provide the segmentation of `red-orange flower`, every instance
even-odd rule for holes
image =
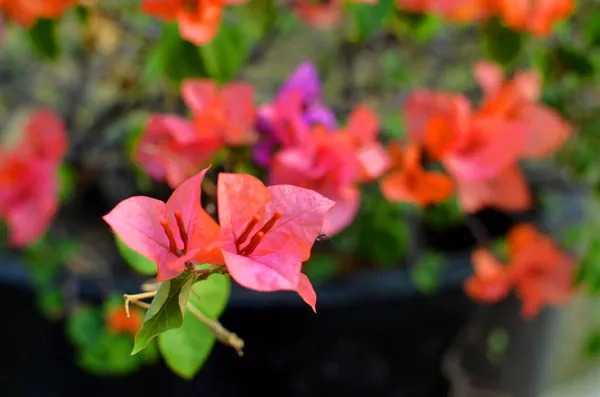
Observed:
[[[222,15],[224,5],[235,5],[244,3],[248,0],[145,0],[142,4],[142,10],[159,18],[166,21],[178,21],[181,37],[197,45],[203,45],[209,43],[216,35],[220,26]]]
[[[523,224],[513,228],[508,236],[508,245],[512,276],[514,280],[516,292],[523,302],[522,315],[527,318],[535,317],[543,306],[557,306],[567,301],[571,296],[573,289],[573,277],[574,265],[573,261],[569,256],[562,252],[551,238],[540,233],[530,225]]]
[[[79,0],[0,0],[0,12],[4,13],[9,17],[25,27],[29,27],[35,23],[39,18],[58,18],[70,7],[76,4]]]
[[[480,115],[500,117],[523,124],[526,128],[525,140],[522,157],[537,158],[551,154],[563,145],[571,135],[574,128],[553,109],[539,102],[541,90],[540,76],[535,72],[519,72],[510,80],[505,79],[502,69],[497,65],[487,62],[478,62],[474,68],[474,74],[484,92],[484,100],[480,109]]]
[[[491,303],[497,302],[507,297],[512,287],[512,282],[508,267],[500,262],[488,249],[478,249],[473,252],[472,257],[474,272],[472,276],[466,281],[464,286],[466,294],[476,301]]]
[[[517,30],[527,30],[538,36],[546,36],[550,34],[553,27],[557,22],[570,16],[573,12],[575,8],[575,0],[497,0],[500,14],[508,26]]]
[[[453,187],[451,179],[446,175],[440,172],[431,172],[423,169],[420,162],[421,154],[420,148],[415,145],[410,145],[404,148],[400,148],[397,144],[393,144],[390,148],[390,156],[392,160],[392,171],[381,180],[381,189],[382,193],[387,200],[414,203],[423,206],[442,202],[448,199],[452,193]]]
[[[398,8],[411,12],[425,12],[438,15],[448,20],[456,22],[468,22],[480,20],[488,17],[494,12],[495,8],[494,0],[396,0],[396,4]]]
[[[537,315],[543,306],[557,306],[568,300],[573,290],[573,279],[574,264],[571,258],[560,250],[553,240],[548,236],[542,234],[529,224],[521,224],[512,228],[507,237],[509,261],[507,265],[501,264],[490,251],[483,249],[476,250],[473,254],[474,275],[465,282],[465,291],[472,299],[483,302],[494,303],[504,299],[513,287],[519,298],[523,301],[522,316],[526,318],[531,318]]]
[[[370,181],[375,179],[382,175],[388,168],[390,164],[388,156],[384,147],[379,140],[378,136],[380,125],[378,115],[367,107],[363,105],[358,105],[353,110],[349,117],[346,125],[338,134],[347,135],[352,144],[355,148],[359,166],[359,174],[356,179],[361,182]]]
[[[34,113],[27,124],[20,144],[9,150],[0,152],[0,219],[6,221],[9,231],[9,243],[16,247],[24,247],[38,239],[48,228],[58,208],[59,201],[58,194],[59,187],[58,168],[67,148],[67,138],[64,124],[56,114],[47,109],[40,109]]]
[[[108,311],[106,318],[106,326],[110,333],[123,333],[128,334],[134,337],[140,328],[143,322],[144,316],[140,310],[133,308],[130,309],[130,316],[128,317],[125,309],[121,306],[117,306]]]

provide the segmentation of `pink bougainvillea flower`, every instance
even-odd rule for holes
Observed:
[[[390,148],[390,155],[392,159],[392,171],[382,178],[381,185],[381,191],[385,198],[390,201],[406,202],[424,206],[445,201],[450,197],[453,191],[453,185],[451,179],[446,175],[440,172],[431,172],[423,169],[420,162],[421,152],[418,146],[412,145],[402,148],[396,144],[392,144]]]
[[[448,150],[452,150],[462,141],[468,129],[471,115],[471,106],[467,98],[463,96],[421,89],[413,91],[405,102],[403,109],[403,115],[406,122],[408,136],[415,142],[426,146],[429,153],[436,159],[442,158]]]
[[[218,137],[227,145],[247,145],[253,143],[256,138],[254,130],[255,115],[254,98],[254,89],[250,84],[242,83],[229,83],[220,88],[215,81],[207,79],[192,79],[182,82],[182,95],[185,102],[192,111],[196,128],[201,136]]]
[[[557,306],[567,301],[573,293],[573,279],[575,264],[571,258],[559,249],[555,242],[549,237],[540,233],[530,225],[524,224],[513,227],[508,236],[508,246],[512,276],[514,280],[516,293],[523,301],[522,315],[526,318],[531,318],[537,315],[541,308],[546,305]]]
[[[472,259],[474,270],[474,274],[465,282],[464,286],[466,294],[474,300],[489,303],[496,303],[506,298],[510,292],[512,285],[512,280],[508,266],[501,263],[496,258],[488,249],[478,249],[473,252]]]
[[[167,203],[147,197],[132,197],[120,203],[103,218],[127,246],[158,264],[158,281],[168,280],[176,277],[193,264],[225,265],[233,278],[242,286],[259,291],[272,291],[287,290],[296,291],[314,310],[316,302],[316,295],[307,277],[301,273],[301,264],[309,258],[312,246],[321,230],[325,214],[334,205],[332,201],[310,190],[288,185],[266,186],[253,176],[238,174],[219,174],[217,194],[220,227],[202,208],[200,200],[201,185],[208,168],[178,186]]]
[[[540,83],[540,76],[534,72],[519,72],[509,81],[505,80],[502,70],[499,66],[488,62],[480,62],[474,66],[474,74],[484,91],[484,101],[481,107],[480,113],[487,116],[502,117],[509,120],[518,122],[526,126],[525,139],[522,157],[539,158],[552,153],[562,146],[567,139],[572,135],[573,127],[566,121],[553,109],[538,102],[541,90]]]
[[[531,207],[532,201],[531,194],[526,181],[516,164],[505,169],[497,175],[489,179],[477,180],[471,181],[463,179],[455,179],[457,194],[461,208],[468,213],[472,213],[480,211],[486,208],[492,208],[512,212],[522,211]]]
[[[273,103],[263,105],[258,109],[257,127],[262,139],[254,146],[254,157],[256,162],[264,166],[269,165],[271,154],[279,144],[285,147],[299,143],[307,133],[310,127],[317,125],[323,125],[329,129],[334,129],[338,126],[333,112],[322,103],[322,88],[316,68],[311,62],[302,62],[293,72],[280,89]]]
[[[11,19],[26,27],[31,27],[38,19],[45,18],[58,18],[69,8],[78,3],[78,0],[0,0],[0,12],[6,14]]]
[[[314,190],[335,201],[336,205],[327,215],[324,225],[323,232],[329,235],[334,235],[350,224],[357,212],[360,204],[360,195],[354,184],[360,172],[360,165],[352,139],[348,134],[338,132],[332,133],[326,130],[322,125],[314,128],[306,138],[303,144],[291,147],[278,152],[273,159],[270,169],[270,184],[290,184]]]
[[[326,215],[334,202],[311,190],[289,185],[280,185],[265,187],[261,181],[250,175],[220,173],[217,190],[219,219],[222,231],[220,247],[229,273],[241,285],[257,291],[269,291],[290,290],[295,291],[315,310],[316,295],[307,277],[301,273],[302,263],[310,257],[311,248],[320,232]]]
[[[415,141],[423,145],[432,158],[441,160],[451,174],[458,179],[471,181],[493,178],[507,167],[515,162],[521,155],[526,137],[525,125],[519,122],[484,114],[472,114],[468,101],[461,96],[421,90],[411,94],[405,105],[404,114],[407,122],[409,136]]]
[[[500,14],[508,26],[517,30],[527,30],[538,36],[544,37],[550,34],[555,24],[559,21],[567,18],[575,11],[575,0],[497,0]]]
[[[165,181],[174,189],[188,178],[197,173],[200,168],[208,163],[212,157],[222,146],[221,140],[215,136],[200,136],[192,125],[187,120],[175,115],[152,115],[149,119],[145,129],[137,144],[133,156],[134,162],[154,179],[158,181]]]
[[[24,139],[15,147],[9,150],[0,152],[0,218],[7,222],[9,233],[9,243],[16,247],[25,247],[43,235],[48,228],[58,208],[59,201],[58,197],[59,185],[58,168],[67,150],[67,139],[64,123],[55,113],[46,109],[40,109],[32,115],[25,129]]]
[[[246,1],[240,0],[144,0],[142,4],[142,10],[147,13],[166,21],[177,21],[179,25],[180,34],[182,38],[191,42],[197,45],[204,45],[212,41],[218,32],[221,22],[224,5],[236,5],[245,3]]]
[[[376,179],[384,173],[390,166],[390,160],[385,149],[379,140],[378,135],[380,126],[377,114],[367,107],[363,105],[358,105],[353,110],[348,119],[348,121],[341,133],[349,135],[357,152],[357,156],[360,166],[358,181],[368,181]]]
[[[138,196],[129,198],[121,202],[103,218],[118,236],[127,246],[156,263],[158,272],[157,279],[163,281],[176,277],[185,270],[187,261],[194,261],[198,263],[215,263],[222,262],[222,255],[214,243],[218,238],[220,232],[219,225],[201,208],[201,184],[208,168],[180,184],[166,203],[149,197]]]

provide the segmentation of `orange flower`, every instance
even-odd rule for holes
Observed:
[[[528,30],[537,36],[548,36],[550,33],[555,23],[570,16],[573,12],[575,8],[575,0],[498,0],[499,12],[507,25],[512,28],[518,30]]]
[[[394,143],[390,148],[390,156],[392,160],[392,172],[383,178],[381,184],[381,190],[386,200],[415,203],[422,206],[442,202],[448,199],[452,193],[453,189],[452,183],[449,177],[442,173],[438,172],[432,172],[424,170],[420,164],[421,152],[420,148],[415,145],[410,145],[402,149]]]
[[[461,208],[468,213],[474,213],[482,210],[485,208],[492,208],[512,212],[520,211],[530,208],[532,200],[531,196],[527,183],[518,167],[515,165],[507,168],[493,178],[489,179],[471,181],[463,179],[455,179],[457,194]]]
[[[23,26],[28,27],[32,26],[39,18],[58,18],[70,7],[76,4],[79,0],[0,0],[0,12],[5,13],[9,18],[13,19]]]
[[[245,3],[247,0],[145,0],[142,4],[142,10],[147,13],[166,21],[178,21],[181,37],[197,45],[203,45],[209,43],[216,36],[221,22],[223,5],[236,5]]]
[[[120,306],[116,306],[109,311],[106,318],[106,324],[110,333],[125,333],[135,337],[143,322],[144,316],[141,311],[133,308],[130,309],[130,317],[128,317],[124,308]]]
[[[574,266],[572,259],[560,250],[551,238],[538,232],[533,226],[526,224],[521,224],[512,228],[507,237],[509,264],[504,266],[497,260],[489,250],[479,249],[474,252],[472,257],[474,268],[474,275],[466,281],[464,286],[466,294],[475,300],[483,302],[494,303],[504,299],[508,294],[511,288],[515,289],[517,296],[523,301],[522,316],[528,319],[535,317],[543,306],[556,306],[568,300],[573,290],[573,285],[572,281]]]
[[[413,12],[424,12],[438,15],[448,20],[455,22],[470,22],[484,19],[490,16],[495,9],[493,0],[396,0],[397,7],[406,11]]]
[[[525,142],[522,157],[537,158],[548,155],[559,149],[572,133],[573,127],[566,121],[553,109],[538,102],[541,91],[540,76],[535,72],[519,72],[510,80],[505,79],[502,69],[493,63],[485,62],[478,62],[474,68],[474,75],[484,91],[484,100],[480,109],[480,115],[500,117],[526,125]]]
[[[573,260],[559,249],[553,240],[549,237],[540,233],[530,225],[525,224],[514,227],[508,235],[508,247],[511,260],[511,270],[517,295],[523,300],[522,315],[526,318],[533,318],[544,305],[555,306],[562,304],[570,298],[573,290],[573,285],[572,281],[574,268]]]
[[[489,250],[485,249],[476,249],[472,255],[472,260],[474,268],[474,274],[466,281],[464,286],[466,294],[476,301],[491,303],[497,302],[507,297],[512,286],[509,271],[507,266],[499,262]]]

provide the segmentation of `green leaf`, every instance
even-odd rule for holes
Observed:
[[[122,257],[133,269],[142,274],[147,275],[155,275],[157,271],[157,265],[152,261],[144,256],[133,250],[128,247],[115,233],[114,237],[119,251]]]
[[[131,356],[144,349],[153,338],[162,333],[172,329],[180,328],[183,323],[183,316],[188,300],[193,281],[193,275],[186,271],[177,278],[163,282],[160,286],[157,293],[148,309],[141,328],[136,335],[135,342]]]
[[[133,342],[130,336],[126,334],[113,334],[105,330],[99,335],[95,343],[90,346],[80,348],[77,353],[77,363],[93,374],[102,376],[111,375],[124,375],[132,373],[139,368],[144,361],[144,356],[131,356],[129,353],[131,350]]]
[[[41,313],[47,318],[56,320],[62,315],[65,300],[64,298],[63,291],[54,287],[43,287],[36,290],[36,298],[37,306]]]
[[[426,252],[420,259],[418,263],[411,269],[411,277],[414,284],[422,293],[429,294],[434,293],[438,288],[440,274],[443,264],[443,257],[441,254],[433,252]]]
[[[375,4],[365,4],[355,3],[347,4],[348,14],[352,23],[352,27],[349,39],[356,43],[363,42],[367,40],[379,31],[383,29],[387,20],[392,17],[395,9],[393,0],[380,0]]]
[[[597,357],[600,353],[600,329],[596,328],[589,332],[585,339],[584,344],[584,355],[588,357]]]
[[[499,363],[505,358],[506,354],[509,344],[510,340],[510,336],[507,331],[503,328],[493,328],[487,336],[486,356],[491,362],[495,363]]]
[[[217,318],[222,313],[226,306],[229,298],[231,281],[229,277],[221,274],[213,274],[208,279],[195,283],[192,288],[193,292],[190,296],[189,301],[208,316],[212,318]]]
[[[82,347],[91,346],[96,343],[103,331],[104,327],[104,320],[102,315],[102,311],[96,308],[86,306],[77,309],[67,320],[66,328],[69,339],[75,344]]]
[[[75,188],[76,180],[76,173],[74,168],[66,164],[62,164],[59,169],[59,173],[60,187],[59,196],[61,201],[66,201],[70,199],[72,195]]]
[[[215,338],[211,331],[195,316],[188,310],[185,315],[185,321],[181,328],[169,331],[160,335],[158,339],[159,348],[168,366],[181,377],[188,379],[192,378],[200,369],[209,355],[215,342]],[[190,297],[190,302],[208,317],[213,319],[217,319],[226,306],[230,291],[230,281],[227,276],[216,274],[205,280],[195,283],[193,287],[193,293]]]
[[[178,375],[186,379],[191,379],[199,371],[210,354],[215,342],[215,337],[209,329],[197,318],[187,310],[185,317],[185,321],[183,327],[161,334],[158,339],[159,348],[168,366]]]
[[[159,73],[164,76],[172,83],[179,84],[183,79],[194,77],[206,77],[206,72],[196,46],[191,43],[181,39],[177,23],[165,24],[163,30],[160,40],[149,54],[150,61],[146,63],[146,68],[143,73],[145,78],[153,79]]]
[[[60,54],[60,47],[57,38],[56,29],[57,21],[52,19],[39,19],[27,32],[28,40],[34,51],[43,59],[52,61],[57,59]]]
[[[303,264],[303,271],[309,278],[311,280],[316,283],[325,281],[331,279],[336,274],[337,268],[336,262],[331,255],[317,254],[313,254],[308,261]]]
[[[198,48],[198,50],[208,76],[216,80],[221,83],[225,83],[233,79],[244,65],[250,50],[250,41],[242,29],[238,24],[228,21],[223,21],[218,34],[211,42]]]
[[[510,65],[518,59],[521,53],[523,45],[523,38],[521,34],[510,29],[501,24],[497,18],[494,18],[485,23],[483,30],[483,42],[489,58],[499,63],[504,66]]]

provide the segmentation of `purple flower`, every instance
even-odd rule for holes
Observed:
[[[294,71],[279,90],[274,103],[264,105],[259,108],[256,123],[257,129],[262,136],[260,142],[254,146],[254,158],[257,163],[264,166],[269,164],[272,151],[278,144],[289,145],[297,142],[300,137],[312,126],[320,124],[329,129],[337,129],[337,122],[332,111],[322,103],[322,87],[315,66],[310,62],[303,62]]]

